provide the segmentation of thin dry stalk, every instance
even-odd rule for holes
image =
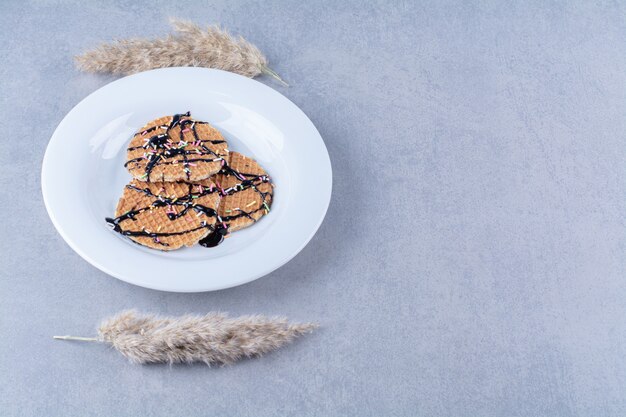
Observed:
[[[163,38],[149,39],[138,38],[105,43],[74,58],[79,69],[88,72],[99,72],[126,75],[158,68],[186,66],[213,68],[232,72],[251,78],[266,73],[287,87],[287,85],[276,72],[269,68],[267,59],[256,46],[247,41],[242,37],[233,37],[226,31],[217,26],[210,26],[204,30],[192,22],[182,20],[170,19],[175,32]]]
[[[160,317],[152,315],[140,315],[134,311],[126,311],[104,321],[98,331],[98,337],[53,336],[55,339],[109,343],[131,362],[140,364],[153,363],[184,363],[203,362],[207,364],[229,364],[241,359],[259,356],[277,349],[304,334],[312,332],[318,325],[311,323],[291,324],[284,318],[275,317],[271,318],[256,315],[231,318],[221,313],[210,313],[204,316]]]

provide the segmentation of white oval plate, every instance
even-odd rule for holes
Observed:
[[[136,285],[154,289],[179,292],[196,292],[222,289],[246,283],[269,273],[292,259],[311,239],[322,222],[329,204],[332,186],[331,165],[325,145],[314,125],[296,105],[274,90],[256,81],[224,71],[195,68],[168,68],[150,71],[126,77],[106,85],[84,99],[67,114],[51,137],[42,165],[42,188],[45,205],[52,221],[64,240],[84,259],[107,274]],[[229,148],[255,158],[267,171],[276,185],[272,211],[255,225],[234,233],[217,248],[190,247],[167,253],[143,247],[112,231],[104,219],[113,215],[119,198],[130,177],[123,166],[128,142],[135,131],[153,118],[190,111],[192,117],[207,121],[218,128],[229,141]]]

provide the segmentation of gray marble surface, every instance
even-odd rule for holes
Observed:
[[[0,177],[3,238],[0,242],[0,416],[348,416],[626,416],[626,42],[626,8],[624,2],[478,2],[320,2],[156,1],[150,6],[138,1],[5,1],[0,2],[0,111],[3,123],[0,158]],[[77,102],[115,77],[79,74],[70,57],[104,40],[166,33],[168,16],[191,17],[204,24],[217,22],[257,43],[292,86],[287,89],[263,79],[301,107],[318,127],[327,145],[334,167],[334,193],[327,218],[313,241],[288,265],[246,286],[212,293],[171,294],[134,287],[107,276],[84,261],[65,244],[48,219],[40,192],[40,166],[48,139],[61,119]],[[53,341],[52,334],[91,334],[100,318],[129,307],[166,314],[199,313],[214,310],[243,313],[283,314],[297,320],[319,320],[322,330],[276,353],[229,367],[179,366],[133,366],[104,346]]]

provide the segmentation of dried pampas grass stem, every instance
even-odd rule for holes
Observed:
[[[161,317],[150,315],[141,315],[134,311],[126,311],[104,321],[98,330],[98,337],[54,336],[54,339],[108,343],[132,362],[140,364],[155,363],[184,363],[203,362],[207,364],[229,364],[241,359],[258,356],[275,350],[299,336],[312,331],[318,325],[310,323],[290,324],[285,318],[270,318],[262,316],[244,316],[233,319],[222,313],[210,313],[203,316]]]
[[[210,26],[205,30],[190,21],[170,19],[175,33],[162,38],[150,39],[135,39],[121,40],[102,45],[75,58],[78,69],[88,72],[100,72],[126,75],[157,68],[184,66],[207,67],[233,72],[251,78],[263,74],[267,74],[287,86],[280,76],[268,66],[268,60],[257,47],[241,37],[234,37],[217,26]]]

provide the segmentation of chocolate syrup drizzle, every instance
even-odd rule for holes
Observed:
[[[191,233],[207,227],[211,232],[207,236],[199,241],[200,246],[213,247],[219,245],[229,233],[227,222],[244,216],[256,222],[257,220],[251,215],[262,210],[269,211],[268,195],[272,192],[262,192],[256,187],[262,183],[270,182],[269,176],[238,172],[225,162],[219,174],[228,176],[232,175],[242,182],[226,189],[202,186],[184,181],[177,181],[178,183],[188,185],[189,189],[186,195],[175,199],[153,194],[149,188],[140,188],[128,183],[127,188],[147,195],[155,199],[150,205],[129,211],[118,217],[104,219],[112,226],[114,231],[129,237],[152,237],[154,242],[164,246],[169,246],[166,242],[161,242],[158,238]],[[123,229],[121,223],[128,220],[135,221],[137,214],[158,207],[182,205],[183,209],[176,214],[168,212],[168,218],[173,221],[183,216],[190,210],[216,218],[216,225],[212,226],[203,221],[200,226],[180,232],[162,233],[145,231],[132,231]],[[215,209],[194,203],[197,198],[217,192],[223,197],[237,193],[251,188],[261,196],[262,202],[259,208],[249,212],[239,209],[237,214],[220,217]],[[194,192],[194,187],[201,192]]]
[[[267,197],[271,192],[261,192],[257,187],[259,184],[270,182],[269,176],[238,172],[226,163],[218,174],[228,176],[233,175],[242,182],[224,190],[218,186],[222,198],[251,188],[261,196],[262,202],[259,208],[249,212],[244,211],[240,207],[237,214],[218,217],[218,228],[204,238],[199,241],[200,245],[206,247],[213,247],[219,245],[229,233],[228,228],[228,222],[240,217],[248,217],[255,223],[258,221],[251,215],[261,210],[268,212],[271,202],[267,204]]]
[[[220,191],[215,187],[208,187],[182,181],[176,181],[180,184],[184,184],[188,186],[188,193],[183,196],[175,198],[171,198],[154,194],[148,187],[144,188],[140,188],[131,184],[126,185],[126,188],[142,193],[155,199],[147,206],[133,209],[115,218],[105,218],[106,222],[113,227],[114,231],[129,237],[149,237],[153,238],[154,242],[164,246],[169,246],[169,244],[160,241],[160,237],[183,235],[207,228],[214,232],[220,228],[210,225],[203,220],[198,227],[178,232],[155,232],[143,230],[137,231],[127,230],[123,229],[121,223],[129,220],[136,221],[136,216],[140,213],[156,208],[168,206],[170,207],[175,206],[182,207],[182,211],[175,213],[171,212],[167,214],[169,220],[173,221],[185,215],[191,210],[197,213],[202,213],[209,217],[216,217],[217,222],[220,219],[215,209],[194,202],[198,198],[215,193]],[[199,191],[194,192],[194,188]]]
[[[219,190],[222,197],[234,194],[245,190],[251,188],[257,193],[259,194],[262,200],[260,207],[252,211],[247,212],[240,208],[238,209],[238,213],[221,217],[224,222],[228,222],[241,217],[246,217],[255,222],[257,221],[252,215],[257,212],[265,210],[268,211],[271,204],[267,202],[267,197],[272,193],[268,192],[262,192],[256,187],[262,183],[266,183],[270,181],[269,176],[238,172],[226,163],[219,174],[228,176],[233,175],[242,182],[224,190]]]
[[[151,182],[151,173],[155,166],[160,165],[173,165],[181,162],[179,159],[167,161],[181,154],[182,158],[182,164],[188,180],[191,174],[190,163],[200,162],[205,163],[222,161],[225,159],[206,146],[207,143],[216,144],[226,143],[224,140],[201,140],[198,135],[195,126],[198,124],[208,124],[204,122],[184,118],[191,116],[189,111],[183,114],[177,114],[173,116],[169,125],[159,125],[151,127],[141,132],[136,133],[134,136],[147,134],[158,129],[165,129],[165,132],[155,134],[145,139],[145,143],[141,146],[128,147],[128,152],[138,149],[144,149],[151,152],[139,157],[130,159],[123,165],[127,168],[130,163],[137,163],[142,160],[147,159],[144,174],[147,182]],[[194,143],[199,144],[193,151],[185,149],[188,144],[184,139],[184,131],[187,125],[189,125],[194,137]],[[179,138],[179,142],[175,144],[171,139],[170,134],[170,130],[177,126],[180,126]],[[204,156],[212,156],[216,158],[201,158]],[[188,155],[193,155],[196,157],[190,159]]]

